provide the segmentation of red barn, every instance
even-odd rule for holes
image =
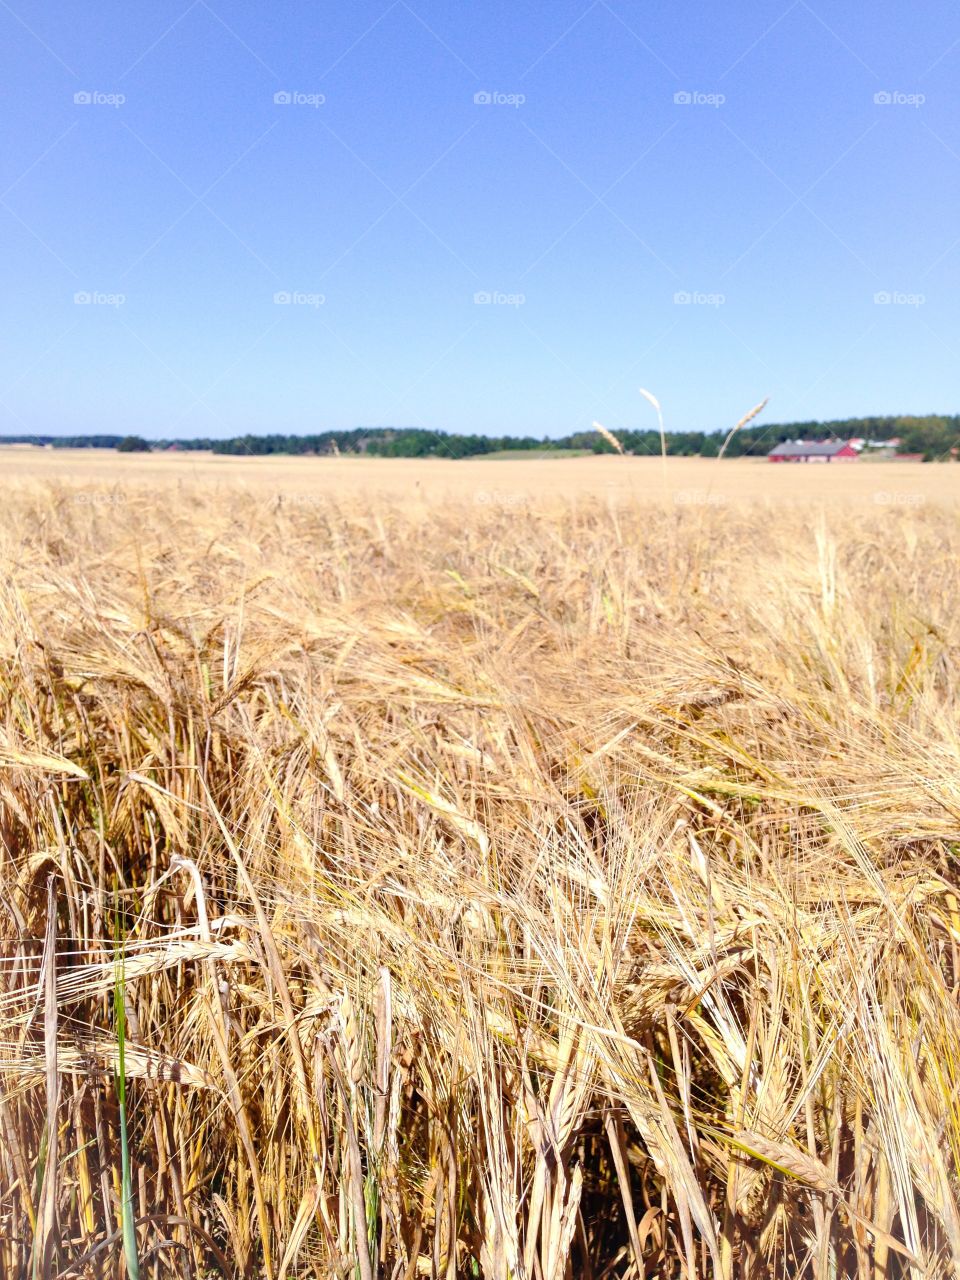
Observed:
[[[773,462],[824,463],[837,461],[848,462],[857,460],[859,454],[851,441],[814,442],[802,441],[788,441],[777,445],[768,455],[768,460]]]

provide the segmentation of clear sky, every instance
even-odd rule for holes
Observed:
[[[609,0],[354,0],[350,3],[153,0],[149,3],[0,0],[3,148],[0,160],[0,252],[5,283],[0,361],[0,433],[136,432],[155,437],[401,425],[556,436],[600,420],[613,429],[654,425],[640,384],[661,398],[669,429],[724,428],[765,394],[774,421],[892,412],[957,412],[960,270],[960,12],[954,0],[729,0],[722,4]]]

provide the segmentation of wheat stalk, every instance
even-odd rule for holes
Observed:
[[[621,443],[615,435],[598,422],[594,421],[593,426],[601,436],[604,439],[613,447],[616,452],[622,456],[625,455],[625,451]]]
[[[641,387],[638,392],[653,406],[657,416],[661,447],[661,455],[664,471],[664,478],[666,481],[666,474],[667,444],[661,405],[659,399],[646,389]]]
[[[722,458],[731,440],[735,434],[760,414],[769,402],[769,397],[767,397],[745,414],[735,425],[727,435],[718,453],[718,461]]]

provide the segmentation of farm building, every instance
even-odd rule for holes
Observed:
[[[851,441],[814,442],[802,441],[788,441],[775,446],[768,455],[768,460],[774,462],[825,463],[837,461],[843,462],[854,461],[859,457],[858,452]]]

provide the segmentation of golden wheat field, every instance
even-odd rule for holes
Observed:
[[[540,506],[598,499],[612,503],[658,502],[673,506],[719,506],[749,502],[770,502],[779,508],[785,505],[917,507],[929,502],[952,504],[960,502],[960,479],[954,466],[897,461],[817,466],[775,465],[753,458],[713,460],[690,457],[662,458],[601,456],[569,459],[540,455],[530,459],[398,459],[351,457],[250,457],[187,452],[118,455],[114,450],[0,448],[0,484],[19,487],[47,483],[94,494],[93,501],[112,502],[199,487],[229,495],[248,494],[292,505],[352,498],[368,503],[401,502],[410,509],[454,501],[509,509],[531,503]]]
[[[776,1280],[925,1280],[960,1275],[960,676],[960,524],[950,467],[768,468],[758,463],[600,459],[532,464],[73,458],[9,452],[0,463],[0,1275],[381,1280]]]

